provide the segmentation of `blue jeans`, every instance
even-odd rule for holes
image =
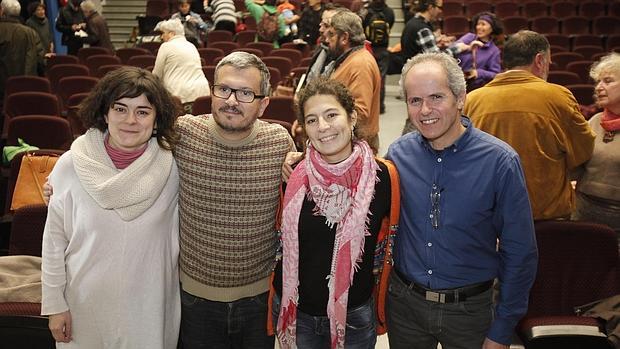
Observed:
[[[353,309],[349,309],[347,313],[345,339],[345,349],[371,349],[375,348],[376,340],[376,316],[374,308],[374,299],[371,297],[368,302]],[[298,308],[297,312],[296,343],[298,349],[330,349],[331,345],[330,322],[328,316],[314,316],[301,312]],[[275,295],[273,302],[272,314],[275,328],[277,324],[280,306],[280,299]]]
[[[206,348],[239,349],[243,348],[254,349],[274,349],[274,336],[268,336],[266,331],[267,317],[267,306],[268,292],[252,297],[245,298],[226,303],[207,300],[190,294],[182,290],[181,295],[182,310],[181,327],[181,341],[183,349]]]
[[[492,287],[478,295],[467,298],[464,302],[452,303],[437,303],[427,300],[422,296],[408,288],[394,272],[392,271],[387,296],[386,313],[389,332],[388,338],[390,349],[407,349],[412,348],[435,349],[440,342],[443,349],[462,349],[481,348],[493,318],[492,295]]]

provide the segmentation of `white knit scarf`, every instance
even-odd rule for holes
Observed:
[[[130,221],[138,217],[152,206],[162,191],[168,179],[172,167],[173,157],[171,152],[161,148],[157,142],[156,138],[151,138],[144,153],[126,168],[122,170],[116,168],[106,151],[104,143],[105,133],[91,127],[86,133],[75,140],[71,146],[74,168],[83,187],[99,206],[105,209],[111,209],[118,213],[122,220]]]
[[[282,230],[283,253],[282,300],[277,327],[280,344],[283,349],[296,348],[296,326],[298,295],[298,284],[299,245],[298,236],[300,211],[307,193],[316,204],[315,213],[326,217],[326,224],[331,227],[337,223],[330,275],[328,279],[329,297],[327,307],[327,314],[330,321],[331,348],[344,348],[348,294],[354,275],[364,250],[365,236],[369,234],[367,228],[369,207],[372,200],[377,179],[376,173],[379,168],[369,147],[366,142],[354,142],[353,153],[345,160],[337,164],[328,164],[310,144],[305,160],[299,164],[289,179],[284,199]]]

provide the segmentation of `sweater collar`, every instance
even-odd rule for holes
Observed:
[[[525,70],[513,69],[515,70],[508,70],[501,73],[497,74],[493,80],[487,84],[487,86],[500,85],[515,84],[524,83],[546,81],[541,79],[530,72]]]
[[[83,188],[102,209],[114,210],[125,221],[130,221],[138,217],[152,206],[159,196],[168,180],[174,160],[170,151],[161,149],[157,142],[156,138],[151,138],[144,153],[130,164],[127,168],[120,170],[116,168],[105,149],[104,140],[104,133],[92,127],[83,135],[77,138],[71,145],[71,153],[76,174]]]

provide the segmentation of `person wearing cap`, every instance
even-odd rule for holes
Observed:
[[[471,50],[465,51],[458,55],[460,65],[465,75],[467,83],[467,92],[471,91],[484,85],[493,79],[497,73],[501,72],[501,55],[499,47],[503,41],[503,27],[500,20],[492,13],[488,12],[482,12],[472,17],[472,23],[475,27],[475,32],[465,34],[456,41],[461,42],[471,46]]]

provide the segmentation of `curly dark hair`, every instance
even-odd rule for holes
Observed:
[[[107,124],[105,117],[115,102],[123,98],[134,98],[144,94],[155,110],[156,114],[155,120],[157,127],[155,136],[160,147],[167,150],[173,150],[179,139],[175,129],[175,121],[180,112],[179,107],[160,79],[147,70],[128,66],[117,69],[106,74],[96,85],[90,93],[79,106],[79,114],[86,128],[95,128],[103,132],[107,131]]]
[[[297,94],[297,102],[295,106],[296,114],[298,122],[301,125],[305,133],[305,103],[312,97],[316,95],[330,95],[335,97],[338,102],[345,110],[350,121],[352,113],[355,109],[355,101],[349,90],[340,81],[332,80],[322,77],[318,78],[313,80]]]

